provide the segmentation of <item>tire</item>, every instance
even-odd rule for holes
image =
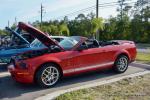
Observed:
[[[48,64],[46,64],[42,66],[41,67],[37,72],[35,78],[35,82],[36,80],[37,84],[44,88],[48,88],[53,86],[57,84],[60,79],[61,75],[59,68],[58,69],[57,65],[50,63]]]
[[[116,60],[113,68],[116,73],[124,73],[128,68],[129,61],[128,57],[124,55],[120,55]]]

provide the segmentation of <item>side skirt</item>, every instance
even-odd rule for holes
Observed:
[[[67,74],[77,72],[83,71],[90,70],[103,67],[108,66],[110,66],[114,64],[114,62],[110,62],[108,63],[107,63],[95,65],[84,67],[72,69],[65,70],[64,69],[63,74]]]

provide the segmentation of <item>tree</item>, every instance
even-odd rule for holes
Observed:
[[[9,33],[4,30],[1,30],[0,28],[0,36],[4,35],[8,35]]]
[[[116,38],[114,37],[116,33],[117,27],[117,18],[115,17],[110,16],[110,17],[106,22],[108,23],[105,23],[104,31],[103,31],[105,35],[104,36],[104,40],[112,40]]]
[[[91,12],[92,13],[87,14],[87,18],[91,20],[94,18],[95,18],[96,14],[95,16],[95,13]]]
[[[69,30],[66,24],[64,23],[60,25],[59,26],[59,31],[60,35],[69,36],[70,34]]]
[[[136,41],[137,42],[150,42],[149,36],[150,38],[150,33],[149,28],[150,30],[150,24],[149,20],[150,16],[150,7],[146,4],[148,4],[147,0],[138,0],[135,5],[134,7],[134,11],[133,18],[131,22],[131,26],[129,27],[131,27],[131,31],[133,35],[132,34],[132,39],[133,37]]]
[[[94,38],[96,34],[98,32],[99,30],[99,32],[103,30],[104,29],[103,20],[102,18],[93,18],[91,21],[92,35]]]
[[[134,7],[134,8],[126,3],[125,4],[126,0],[118,0],[119,4],[120,4],[117,10],[118,11],[118,15],[114,17],[111,16],[111,17],[105,20],[105,24],[103,18],[95,18],[95,14],[93,13],[92,12],[86,15],[81,13],[74,18],[76,19],[69,20],[67,16],[63,17],[65,18],[61,20],[52,20],[44,22],[43,22],[41,30],[52,35],[61,35],[70,36],[68,35],[75,36],[81,36],[92,37],[96,35],[97,29],[99,32],[100,38],[98,39],[103,40],[121,39],[132,40],[136,42],[150,42],[150,38],[149,40],[150,34],[150,30],[149,32],[150,26],[150,6],[149,8],[148,3],[145,2],[142,4],[137,3],[141,0],[138,0],[138,1]],[[40,23],[41,22],[37,21],[33,23],[33,25],[39,28]],[[132,19],[131,16],[131,12],[132,14]],[[142,0],[145,1],[147,0]]]

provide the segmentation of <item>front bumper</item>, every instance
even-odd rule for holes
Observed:
[[[25,69],[27,70],[23,69],[15,68],[17,67],[12,64],[11,64],[9,65],[8,66],[8,70],[11,74],[12,78],[16,81],[22,83],[33,83],[34,81],[34,76],[28,71],[30,70]]]

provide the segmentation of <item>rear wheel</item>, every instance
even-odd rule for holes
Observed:
[[[58,67],[54,64],[46,64],[44,65],[38,70],[36,74],[36,78],[35,78],[37,83],[42,87],[49,87],[53,86],[59,81],[60,77],[60,71]]]
[[[116,60],[114,66],[114,71],[118,73],[124,73],[128,68],[128,57],[124,55],[120,55]]]

